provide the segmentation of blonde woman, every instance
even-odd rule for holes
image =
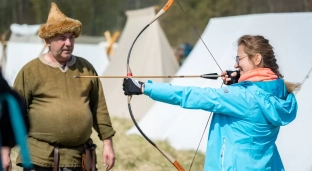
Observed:
[[[232,73],[231,75],[238,78],[238,83],[232,84],[223,88],[207,88],[179,86],[175,86],[165,83],[153,83],[150,81],[145,83],[129,78],[124,78],[123,89],[126,95],[135,95],[144,94],[155,100],[179,106],[189,109],[200,109],[214,113],[210,127],[204,169],[206,171],[241,170],[268,170],[281,171],[285,170],[275,143],[279,132],[280,126],[285,126],[294,120],[296,116],[298,106],[293,92],[299,85],[283,81],[275,56],[273,49],[268,40],[261,36],[245,35],[239,38],[235,67],[238,73]],[[227,85],[232,78],[223,71],[223,80]]]

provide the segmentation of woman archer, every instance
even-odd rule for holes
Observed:
[[[136,95],[145,94],[154,100],[174,105],[178,105],[183,108],[192,109],[200,109],[214,113],[210,127],[204,169],[205,171],[230,170],[268,170],[281,171],[285,170],[282,161],[275,143],[281,126],[285,126],[295,119],[298,107],[296,99],[293,93],[300,85],[284,81],[275,57],[273,49],[268,40],[262,36],[244,35],[238,39],[238,46],[235,67],[238,71],[230,76],[225,72],[222,73],[224,83],[229,85],[225,88],[213,88],[207,87],[203,88],[183,86],[176,86],[166,83],[153,83],[150,81],[144,83],[130,78],[125,78],[123,84],[124,95]],[[237,83],[230,85],[231,77],[235,77],[239,78]]]

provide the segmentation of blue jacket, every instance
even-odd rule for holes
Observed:
[[[293,93],[288,93],[283,80],[278,79],[273,81],[257,82],[246,81],[222,88],[206,88],[192,87],[172,86],[171,84],[159,83],[154,84],[150,82],[145,83],[145,87],[144,94],[149,96],[155,100],[175,105],[179,105],[183,108],[194,109],[199,109],[215,112],[211,121],[207,146],[204,170],[209,171],[283,171],[284,168],[275,143],[279,132],[280,126],[286,125],[295,119],[297,111],[297,102]]]

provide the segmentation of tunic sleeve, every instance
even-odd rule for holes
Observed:
[[[97,132],[100,139],[103,140],[108,138],[114,136],[115,132],[115,131],[112,126],[105,99],[101,82],[99,79],[94,79],[90,93],[90,106],[93,116],[93,126],[94,128]]]
[[[32,96],[31,94],[32,90],[32,86],[33,79],[29,78],[30,75],[27,69],[27,67],[23,67],[19,72],[14,82],[13,88],[18,92],[20,96],[24,99],[27,108],[28,110],[31,102]],[[28,81],[28,80],[32,80],[32,81]]]

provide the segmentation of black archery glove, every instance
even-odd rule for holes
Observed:
[[[142,87],[144,84],[145,83],[131,78],[124,78],[123,86],[124,94],[127,95],[141,95],[142,93]]]
[[[238,83],[238,81],[240,77],[240,71],[231,71],[227,70],[226,72],[228,76],[228,78],[232,79],[229,81],[227,81],[226,85],[230,85],[233,84]],[[233,73],[236,72],[236,76],[232,76],[232,72]]]

